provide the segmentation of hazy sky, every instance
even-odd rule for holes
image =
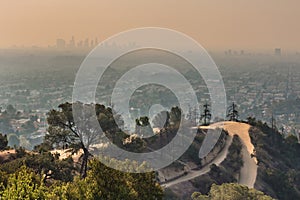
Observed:
[[[186,33],[201,43],[204,47],[212,49],[225,49],[229,48],[238,49],[272,49],[276,47],[293,50],[300,50],[300,0],[294,0],[118,0],[41,0],[0,0],[0,47],[9,47],[13,45],[24,45],[28,46],[35,45],[41,46],[54,45],[57,37],[69,40],[73,34],[76,40],[87,38],[98,37],[100,41],[118,32],[137,27],[152,26],[171,28]]]

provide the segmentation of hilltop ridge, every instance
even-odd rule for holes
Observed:
[[[266,124],[251,118],[249,123],[236,122],[230,121],[219,122],[206,126],[200,126],[201,129],[210,129],[223,128],[228,134],[226,140],[226,144],[216,158],[210,163],[199,170],[188,173],[186,177],[182,177],[164,185],[172,199],[182,199],[190,197],[194,190],[206,195],[213,183],[219,184],[233,182],[259,190],[276,199],[299,199],[300,195],[299,191],[300,185],[300,175],[299,171],[300,167],[300,145],[295,141],[291,139],[283,137],[276,129],[272,129]],[[234,165],[240,161],[232,159],[232,157],[242,159],[242,165],[238,168]],[[238,169],[238,173],[232,175],[232,168]],[[241,146],[237,151],[232,151],[233,147],[235,148]],[[279,154],[282,152],[285,156]]]

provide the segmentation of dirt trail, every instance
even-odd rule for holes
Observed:
[[[223,149],[211,163],[205,166],[199,170],[191,170],[187,175],[172,181],[164,184],[161,186],[166,187],[166,188],[176,184],[190,180],[191,180],[197,177],[205,174],[209,172],[210,170],[210,165],[212,164],[216,164],[218,167],[226,157],[228,152],[228,149],[232,141],[232,137],[229,137],[225,144],[224,148]]]
[[[244,165],[241,169],[238,183],[241,184],[248,186],[249,188],[253,188],[256,180],[258,166],[257,165],[257,160],[255,156],[251,158],[251,154],[255,153],[254,152],[254,147],[251,141],[249,134],[249,130],[250,126],[249,124],[234,122],[220,122],[222,123],[218,123],[211,125],[214,126],[223,126],[224,129],[227,130],[230,136],[237,135],[239,136],[243,143],[242,153]]]
[[[237,135],[241,138],[243,145],[242,152],[244,164],[240,172],[239,180],[238,182],[251,188],[255,187],[254,186],[257,174],[257,161],[255,157],[251,158],[251,155],[254,151],[254,147],[252,143],[249,135],[249,131],[250,125],[244,123],[234,122],[221,122],[210,125],[209,127],[200,127],[203,128],[218,128],[216,127],[224,128],[230,134],[223,149],[213,161],[201,169],[199,170],[194,170],[190,171],[187,175],[167,183],[163,184],[162,186],[167,188],[173,185],[193,179],[206,173],[210,171],[210,165],[213,164],[220,165],[225,159],[228,153],[228,149],[232,142],[233,135]]]

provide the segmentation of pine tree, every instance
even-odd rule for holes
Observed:
[[[204,111],[202,115],[201,116],[201,120],[205,121],[203,122],[203,126],[204,125],[206,126],[210,124],[211,116],[212,116],[209,108],[210,106],[210,105],[206,103],[206,104],[203,105]]]
[[[228,112],[227,116],[229,119],[229,121],[238,121],[239,117],[239,115],[237,109],[237,105],[233,102],[231,106],[228,108]]]

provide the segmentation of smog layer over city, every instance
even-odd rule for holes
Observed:
[[[204,0],[174,1],[93,1],[39,1],[31,0],[22,2],[14,1],[0,1],[0,199],[142,199],[191,200],[209,199],[213,200],[264,199],[300,199],[300,53],[299,2],[294,0],[280,1],[247,1],[237,0],[222,2]]]

